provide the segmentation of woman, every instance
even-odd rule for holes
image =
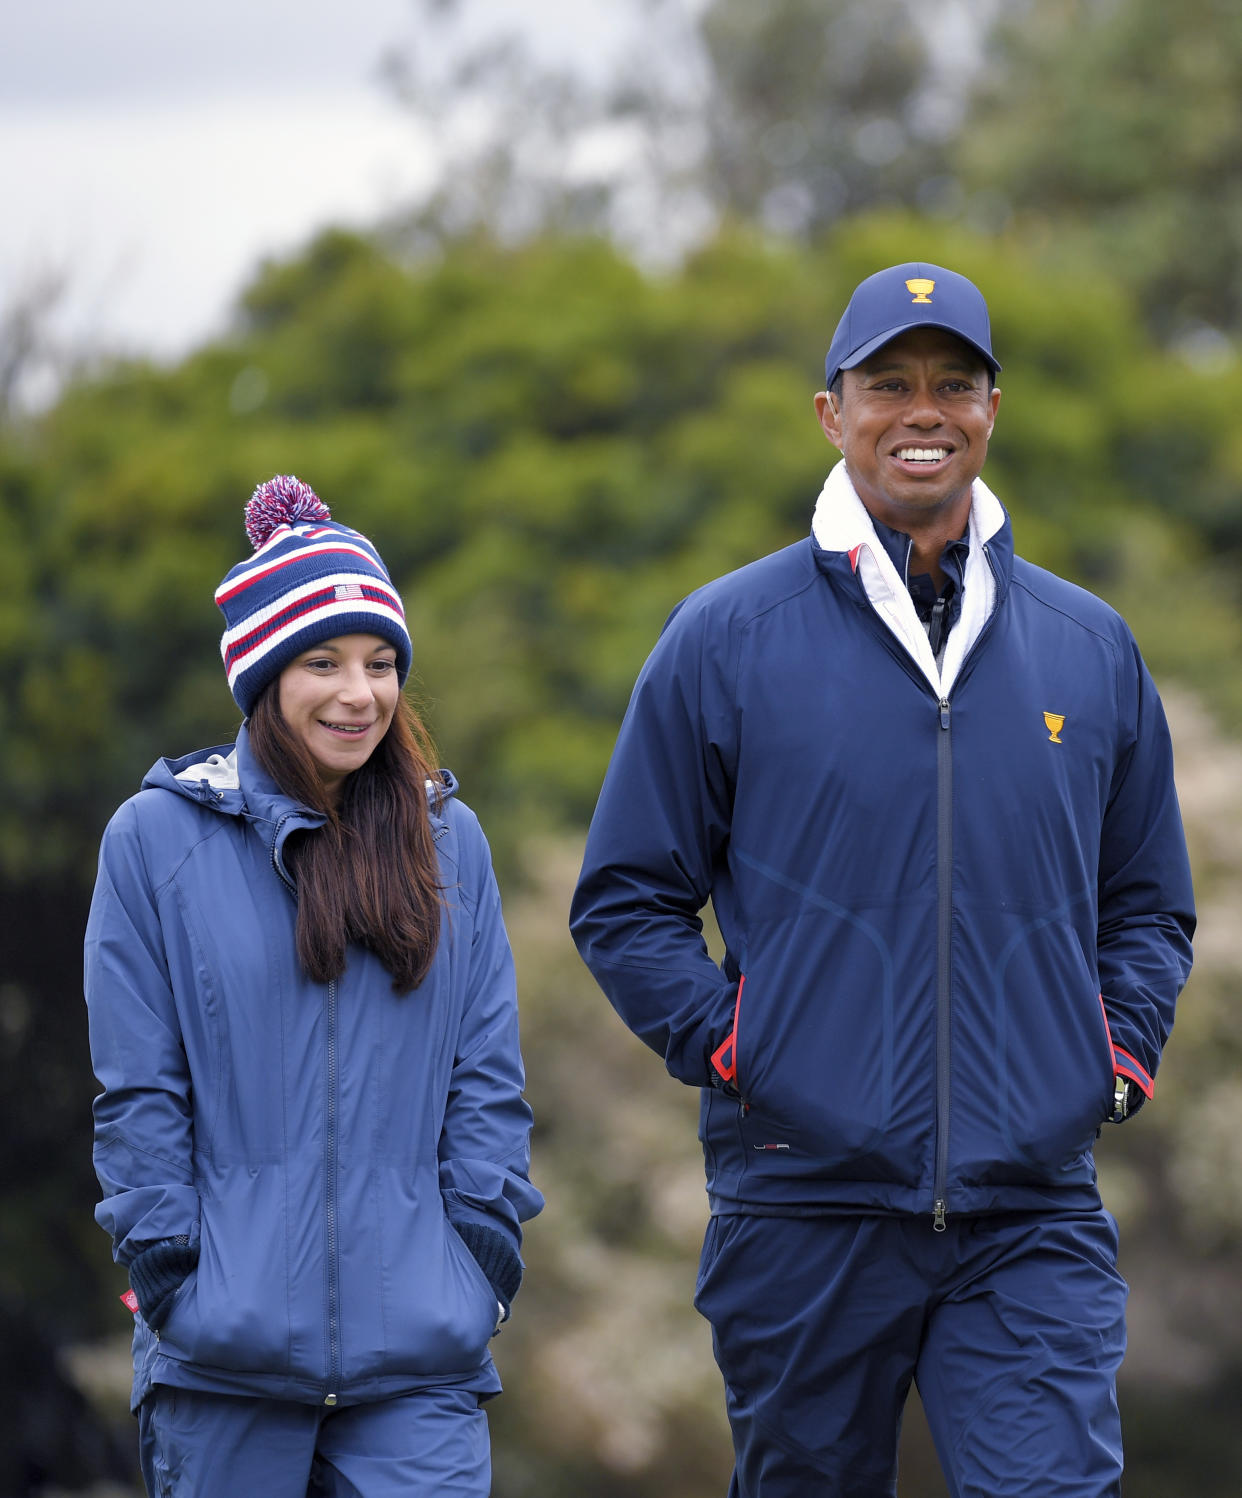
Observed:
[[[527,1176],[530,1113],[523,1099],[513,967],[485,839],[447,772],[433,769],[428,743],[402,691],[412,659],[401,601],[370,542],[336,521],[308,487],[283,475],[258,487],[245,512],[254,555],[230,571],[215,595],[227,623],[221,646],[230,687],[246,718],[234,745],[158,763],[106,829],[86,942],[86,989],[97,1078],[95,1165],[105,1195],[96,1212],[130,1278],[141,1461],[149,1493],[204,1498],[488,1494],[490,1465],[483,1402],[501,1387],[487,1346],[521,1282],[520,1225],[543,1205]]]

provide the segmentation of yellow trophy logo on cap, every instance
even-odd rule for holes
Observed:
[[[931,304],[931,295],[935,287],[935,281],[927,278],[914,278],[906,280],[905,285],[912,295],[913,304]]]
[[[1058,736],[1065,722],[1065,716],[1048,712],[1044,712],[1043,716],[1045,724],[1049,731],[1051,742],[1060,744],[1064,741]]]

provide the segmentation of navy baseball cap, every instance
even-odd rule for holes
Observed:
[[[854,292],[836,330],[826,358],[826,384],[829,388],[840,370],[854,368],[889,341],[910,330],[921,327],[939,328],[955,335],[975,349],[995,374],[1002,367],[992,354],[988,310],[983,296],[970,280],[944,268],[924,263],[908,263],[879,271],[861,282]]]

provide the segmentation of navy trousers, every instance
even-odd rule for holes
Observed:
[[[150,1498],[332,1498],[486,1498],[490,1490],[490,1449],[486,1417],[475,1394],[454,1388],[430,1388],[397,1398],[327,1410],[321,1406],[156,1386],[139,1408],[141,1468]]]
[[[925,1218],[716,1216],[708,1223],[695,1302],[712,1327],[714,1349],[724,1380],[736,1459],[729,1498],[894,1498],[901,1413],[912,1381],[919,1391],[952,1498],[1119,1498],[1123,1454],[1114,1382],[1124,1351],[1126,1286],[1116,1267],[1116,1227],[1110,1215],[1102,1211],[1061,1215],[1011,1214],[950,1219],[940,1234]]]

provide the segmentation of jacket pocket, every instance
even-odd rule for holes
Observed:
[[[992,1010],[992,1092],[1001,1133],[999,1157],[1027,1170],[1030,1179],[1062,1183],[1066,1173],[1092,1146],[1097,1128],[1110,1115],[1115,1066],[1114,1050],[1096,976],[1083,953],[1075,930],[1065,922],[1047,922],[1030,929],[1010,945],[1011,957],[998,971]]]
[[[163,1336],[181,1308],[194,1290],[198,1272],[197,1263],[187,1274],[175,1291],[168,1313],[160,1330],[152,1332],[156,1340],[162,1341]]]
[[[774,955],[772,965],[752,959],[731,1035],[733,1079],[742,1099],[740,1129],[748,1169],[770,1161],[773,1168],[905,1182],[916,1180],[925,1141],[916,1136],[925,1123],[913,1123],[895,1137],[895,1006],[890,967],[878,958],[876,945],[854,926],[838,935],[844,961],[829,974],[821,965],[810,971],[800,962],[796,945]]]
[[[717,1075],[723,1083],[740,1093],[741,1085],[738,1078],[737,1049],[738,1028],[742,1002],[742,997],[746,980],[745,974],[741,974],[739,978],[734,1005],[732,1028],[729,1034],[711,1055],[711,1063]]]
[[[473,1371],[483,1362],[500,1314],[496,1296],[484,1273],[447,1216],[435,1169],[378,1171],[378,1190],[385,1202],[379,1249],[379,1286],[384,1343],[380,1361],[387,1369],[403,1369],[420,1374],[453,1374]]]
[[[216,1170],[202,1189],[199,1263],[181,1286],[160,1336],[161,1351],[170,1357],[204,1366],[240,1372],[285,1373],[291,1370],[293,1336],[289,1314],[288,1247],[283,1208],[286,1191],[285,1172],[278,1167],[227,1166]]]

